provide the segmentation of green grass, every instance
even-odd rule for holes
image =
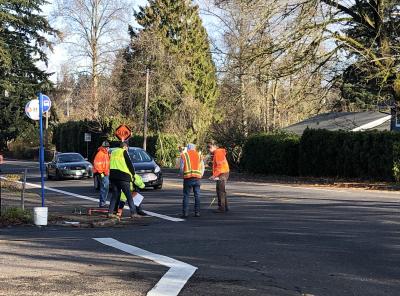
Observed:
[[[21,210],[23,209],[12,207],[14,208],[9,208],[5,209],[5,211],[1,213],[0,218],[0,225],[13,225],[28,224],[32,223],[33,219],[33,216],[30,210]]]

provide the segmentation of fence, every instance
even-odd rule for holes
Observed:
[[[17,170],[13,170],[10,169],[6,170],[0,170],[0,214],[7,208],[14,207],[19,207],[23,210],[25,210],[25,201],[26,183],[27,169]]]

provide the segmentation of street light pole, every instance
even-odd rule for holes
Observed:
[[[147,146],[147,122],[148,110],[149,92],[149,71],[150,73],[149,69],[146,69],[146,88],[145,101],[144,114],[144,118],[143,137],[143,149],[146,150]]]

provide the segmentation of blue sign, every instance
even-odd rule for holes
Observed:
[[[48,112],[50,110],[51,106],[51,101],[49,97],[45,95],[42,95],[43,105],[43,112]]]

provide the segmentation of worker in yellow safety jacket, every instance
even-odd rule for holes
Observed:
[[[109,217],[115,218],[114,213],[115,208],[119,203],[121,191],[125,194],[131,213],[131,217],[134,218],[136,209],[134,205],[131,193],[130,186],[131,182],[134,180],[135,170],[128,153],[128,143],[122,142],[119,148],[113,150],[110,156],[110,171],[109,180],[110,178],[112,196],[110,201],[110,205],[108,211]]]
[[[138,191],[138,189],[144,189],[145,185],[140,175],[136,174],[134,176],[134,182],[130,184],[131,194],[133,199],[135,198],[134,197]],[[119,203],[117,211],[117,215],[122,218],[123,209],[127,201],[127,197],[121,190],[121,194]],[[138,215],[142,216],[146,216],[147,214],[143,211],[142,204],[138,205],[140,206],[136,206],[136,210]]]

